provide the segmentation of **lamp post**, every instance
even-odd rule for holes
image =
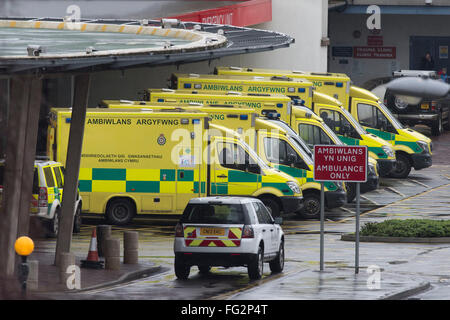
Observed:
[[[22,288],[23,294],[26,290],[26,284],[29,272],[29,267],[27,263],[27,257],[33,252],[34,248],[34,243],[31,238],[26,236],[22,236],[17,239],[14,247],[17,254],[21,256],[22,261],[19,265],[18,274],[18,278]]]

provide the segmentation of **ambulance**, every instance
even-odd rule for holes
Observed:
[[[409,174],[412,168],[418,170],[432,166],[432,144],[431,139],[416,131],[403,126],[387,108],[379,98],[368,90],[351,85],[351,81],[349,77],[344,74],[330,73],[320,73],[270,69],[245,68],[233,67],[219,67],[215,69],[215,73],[226,76],[234,75],[255,76],[272,76],[292,78],[308,79],[314,83],[315,90],[330,95],[343,102],[344,106],[359,123],[365,128],[367,132],[371,133],[390,143],[396,154],[396,165],[390,176],[397,178],[406,178]]]
[[[240,133],[243,140],[251,146],[265,163],[295,178],[301,187],[304,200],[304,208],[296,213],[305,218],[318,218],[320,214],[320,183],[313,180],[313,162],[310,152],[290,134],[276,123],[272,123],[257,116],[254,109],[239,108],[232,105],[222,106],[207,105],[199,107],[194,104],[181,104],[177,107],[154,105],[150,102],[143,108],[162,108],[176,110],[188,110],[195,107],[208,114],[211,122],[234,130]],[[326,208],[330,209],[343,206],[347,201],[346,191],[344,183],[324,182]],[[104,100],[105,105],[112,109],[121,108],[127,105],[124,101],[122,104],[115,104]],[[137,103],[129,105],[130,108],[139,108],[144,107]]]
[[[288,103],[278,108],[274,113],[270,108],[266,109],[264,107],[252,109],[262,116],[284,121],[289,125],[297,126],[297,130],[301,123],[305,121],[313,122],[319,129],[312,132],[318,135],[315,139],[320,139],[322,134],[326,136],[330,130],[320,117],[304,107],[295,105],[293,106]],[[104,100],[101,105],[104,107],[115,108],[131,107],[136,108],[152,108],[164,106],[170,106],[175,103],[180,108],[199,107],[223,107],[232,105],[207,105],[205,106],[201,104],[203,93],[195,102],[185,103],[180,102],[189,102],[192,98],[191,96],[196,94],[179,93],[180,90],[171,91],[169,88],[168,95],[170,98],[164,99],[162,93],[167,90],[150,89],[151,93],[154,90],[160,92],[158,100],[163,101],[171,100],[168,102],[152,102],[140,101],[118,100]],[[361,184],[361,192],[367,192],[374,190],[378,187],[379,177],[379,165],[376,160],[369,156],[369,174],[367,183]],[[211,92],[211,95],[204,94],[205,97],[209,97],[210,101],[220,102],[229,95],[226,93],[221,93]],[[356,195],[355,183],[347,183],[347,198],[349,202],[352,202]],[[312,154],[310,149],[314,145],[307,146],[302,139],[297,139],[298,143],[311,158]],[[340,140],[333,132],[329,142],[335,139]],[[253,97],[255,102],[265,97]],[[242,103],[233,107],[243,107]],[[291,137],[297,135],[297,133],[291,133]],[[310,121],[311,116],[315,118],[314,121]],[[234,101],[240,96],[239,94]],[[330,204],[330,207],[334,206]]]
[[[298,79],[287,81],[283,78],[271,77],[232,75],[226,75],[222,76],[203,74],[175,74],[171,75],[170,89],[186,89],[199,91],[198,93],[211,91],[222,92],[230,92],[247,93],[251,95],[274,94],[279,94],[288,96],[292,99],[299,99],[304,101],[306,105],[311,105],[313,94],[313,85],[310,81]]]
[[[303,204],[302,192],[294,178],[271,168],[242,140],[240,135],[232,130],[209,122],[208,114],[196,110],[182,111],[178,110],[144,109],[106,109],[95,108],[87,110],[79,177],[79,189],[83,199],[83,213],[104,214],[110,223],[120,225],[128,223],[137,215],[181,215],[190,199],[195,197],[228,195],[256,197],[263,201],[275,216],[300,210]],[[48,142],[48,156],[56,161],[65,162],[72,109],[56,108],[50,111],[49,135],[53,140]]]
[[[308,107],[317,114],[321,115],[328,116],[327,123],[338,135],[346,145],[364,145],[368,147],[369,155],[378,161],[380,170],[379,174],[384,177],[388,176],[396,167],[396,158],[392,146],[386,141],[373,134],[366,132],[347,110],[344,109],[338,100],[321,93],[313,91],[310,92],[308,98],[305,100],[298,96],[296,90],[285,90],[284,94]],[[250,88],[255,81],[254,78],[258,78],[259,83],[257,85],[264,87],[271,86],[272,89],[281,89],[287,86],[293,86],[300,80],[302,84],[304,80],[282,76],[263,77],[259,76],[254,77],[243,75],[239,79],[239,73],[236,75],[221,75],[217,76],[192,74],[188,75],[174,74],[172,77],[173,88],[176,84],[179,89],[185,86],[194,87],[198,92],[198,94],[210,95],[210,100],[213,94],[209,88],[215,88],[219,92],[221,86],[233,86],[234,89],[241,85],[241,91],[249,93]],[[291,109],[286,114],[280,115],[283,120],[291,124],[293,120],[288,118],[293,114]],[[177,99],[171,98],[179,94],[176,93],[168,94],[172,101]],[[158,99],[162,100],[161,95]]]

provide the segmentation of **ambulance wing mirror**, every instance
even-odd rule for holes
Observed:
[[[246,171],[250,173],[259,174],[261,173],[261,170],[258,164],[256,163],[249,163],[247,164],[246,165]]]
[[[396,95],[411,96],[416,97],[439,98],[446,97],[450,90],[450,86],[447,84],[438,80],[429,79],[425,79],[418,77],[400,77],[402,78],[395,79],[390,82],[386,84],[386,88],[391,92]]]

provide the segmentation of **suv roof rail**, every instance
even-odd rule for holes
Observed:
[[[40,155],[36,155],[35,158],[35,160],[45,160],[49,161],[50,160],[49,156]]]

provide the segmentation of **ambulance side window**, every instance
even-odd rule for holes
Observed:
[[[358,118],[361,125],[369,127],[376,128],[376,118],[375,109],[373,106],[361,103],[359,103],[357,107],[358,114]]]
[[[277,139],[266,137],[264,140],[266,157],[269,161],[273,163],[277,163],[290,166],[292,164],[296,167],[302,169],[307,169],[307,167],[303,160],[291,146],[285,141]]]
[[[260,173],[260,169],[256,169],[257,164],[254,161],[244,149],[240,146],[236,144],[225,143],[220,146],[219,143],[219,159],[220,165],[226,168],[237,170],[245,171],[249,171],[255,173]],[[251,167],[253,169],[248,169]]]
[[[327,109],[322,109],[320,116],[329,127],[337,134],[357,139],[361,139],[361,138],[349,121],[340,113],[336,111]]]
[[[307,124],[299,124],[299,132],[300,136],[311,148],[315,145],[319,144],[328,145],[333,144],[330,138],[325,134],[321,128],[313,125]]]
[[[395,129],[390,122],[386,117],[379,109],[374,106],[366,104],[360,103],[358,105],[358,117],[361,125],[393,133],[397,133]]]

